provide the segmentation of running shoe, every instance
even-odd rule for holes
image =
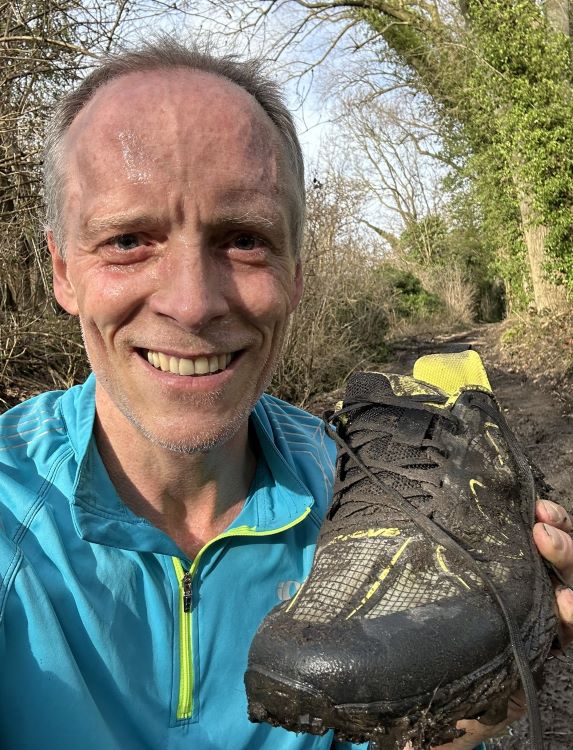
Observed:
[[[338,738],[355,742],[370,740],[380,749],[397,750],[410,740],[414,749],[449,742],[461,732],[453,728],[459,718],[476,718],[493,725],[505,717],[509,696],[521,683],[525,688],[530,719],[531,748],[542,749],[542,737],[534,683],[555,638],[556,624],[553,590],[547,569],[532,540],[536,494],[533,473],[495,398],[479,355],[471,351],[425,356],[416,361],[412,377],[368,372],[351,376],[340,408],[327,416],[328,428],[339,447],[333,501],[320,533],[310,576],[294,597],[268,614],[252,642],[245,679],[251,719],[319,735],[332,728]]]

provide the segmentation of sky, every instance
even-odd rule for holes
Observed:
[[[342,51],[337,49],[326,62],[309,71],[324,54],[332,28],[314,28],[311,33],[302,33],[291,39],[293,33],[305,16],[296,3],[283,2],[277,12],[270,13],[262,23],[255,24],[255,15],[251,16],[252,21],[245,29],[244,14],[245,3],[240,0],[213,4],[208,0],[195,0],[193,7],[198,14],[194,17],[186,17],[184,32],[200,36],[207,34],[223,49],[258,57],[268,62],[268,70],[283,88],[289,108],[293,114],[307,163],[314,163],[322,143],[328,140],[331,115],[325,96],[328,80],[339,61]]]
[[[347,123],[339,121],[342,97],[355,88],[357,79],[373,86],[374,90],[393,89],[394,80],[387,75],[384,79],[375,44],[362,44],[366,27],[355,27],[341,35],[345,27],[344,19],[333,20],[331,15],[321,22],[305,24],[306,11],[293,0],[189,0],[180,0],[180,8],[167,10],[149,25],[154,31],[162,29],[179,37],[184,41],[209,37],[214,46],[222,51],[257,57],[267,62],[267,70],[283,88],[289,108],[294,117],[305,158],[307,175],[322,180],[333,164],[338,171],[367,175],[374,186],[377,179],[376,167],[366,162],[362,171],[361,151],[352,140]],[[391,189],[386,198],[375,189],[365,207],[368,221],[400,233],[401,213],[392,208],[393,199]],[[427,192],[431,199],[440,194],[435,163],[427,165],[420,163],[422,182],[429,186]],[[400,98],[407,99],[402,90],[387,94],[383,101],[389,106]],[[276,8],[261,21],[260,11],[245,15],[247,9],[271,7]],[[397,163],[397,174],[410,157],[394,153]],[[141,26],[135,25],[130,41],[141,39]],[[419,206],[422,213],[428,205],[424,194]],[[155,7],[158,0],[140,0],[139,9],[145,1]]]

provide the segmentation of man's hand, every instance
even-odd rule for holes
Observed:
[[[573,641],[573,592],[568,586],[573,583],[573,540],[569,532],[573,531],[573,524],[569,515],[560,505],[548,500],[542,500],[537,503],[536,512],[537,521],[533,530],[533,537],[540,554],[555,567],[565,583],[556,582],[556,600],[560,623],[560,642],[564,646]],[[521,689],[509,699],[507,719],[494,726],[487,726],[476,720],[465,720],[458,722],[457,727],[465,730],[466,734],[450,743],[434,748],[434,750],[471,750],[482,742],[503,732],[509,724],[523,716],[526,710],[524,695]]]
[[[509,724],[523,716],[525,712],[525,699],[522,691],[520,690],[510,698],[508,705],[508,711],[507,718],[498,724],[489,726],[483,724],[476,720],[462,720],[457,723],[457,728],[465,730],[465,734],[454,741],[438,747],[433,747],[432,750],[472,750],[478,746],[481,742],[504,733]],[[411,742],[405,746],[404,750],[412,750]]]
[[[573,592],[569,587],[573,582],[573,540],[569,532],[573,531],[573,524],[569,515],[561,506],[548,500],[543,500],[537,503],[537,521],[533,530],[534,540],[541,555],[552,564],[560,574],[566,585],[560,582],[556,582],[556,598],[560,624],[560,639],[563,646],[573,642]]]

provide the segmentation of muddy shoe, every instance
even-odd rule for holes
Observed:
[[[492,725],[505,716],[508,697],[522,681],[529,701],[531,748],[543,747],[532,674],[539,673],[555,634],[554,599],[549,577],[532,541],[535,489],[530,468],[496,403],[481,360],[475,351],[422,357],[415,365],[413,377],[362,372],[350,378],[342,408],[331,416],[339,446],[334,499],[320,535],[311,575],[294,598],[276,609],[264,620],[252,644],[245,678],[251,719],[317,734],[333,728],[338,737],[357,742],[372,739],[379,748],[402,748],[408,738],[417,749],[452,740],[456,719],[475,716]]]

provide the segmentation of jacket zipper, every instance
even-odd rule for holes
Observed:
[[[183,563],[179,557],[171,557],[179,587],[179,651],[180,655],[179,680],[179,695],[176,716],[177,721],[191,718],[193,714],[194,675],[193,668],[192,629],[192,588],[194,576],[204,552],[214,543],[226,538],[238,536],[267,536],[285,531],[303,521],[311,511],[311,507],[307,507],[303,514],[290,523],[278,528],[266,531],[257,531],[254,527],[244,526],[239,526],[221,534],[209,541],[198,553],[189,568],[185,570]]]

